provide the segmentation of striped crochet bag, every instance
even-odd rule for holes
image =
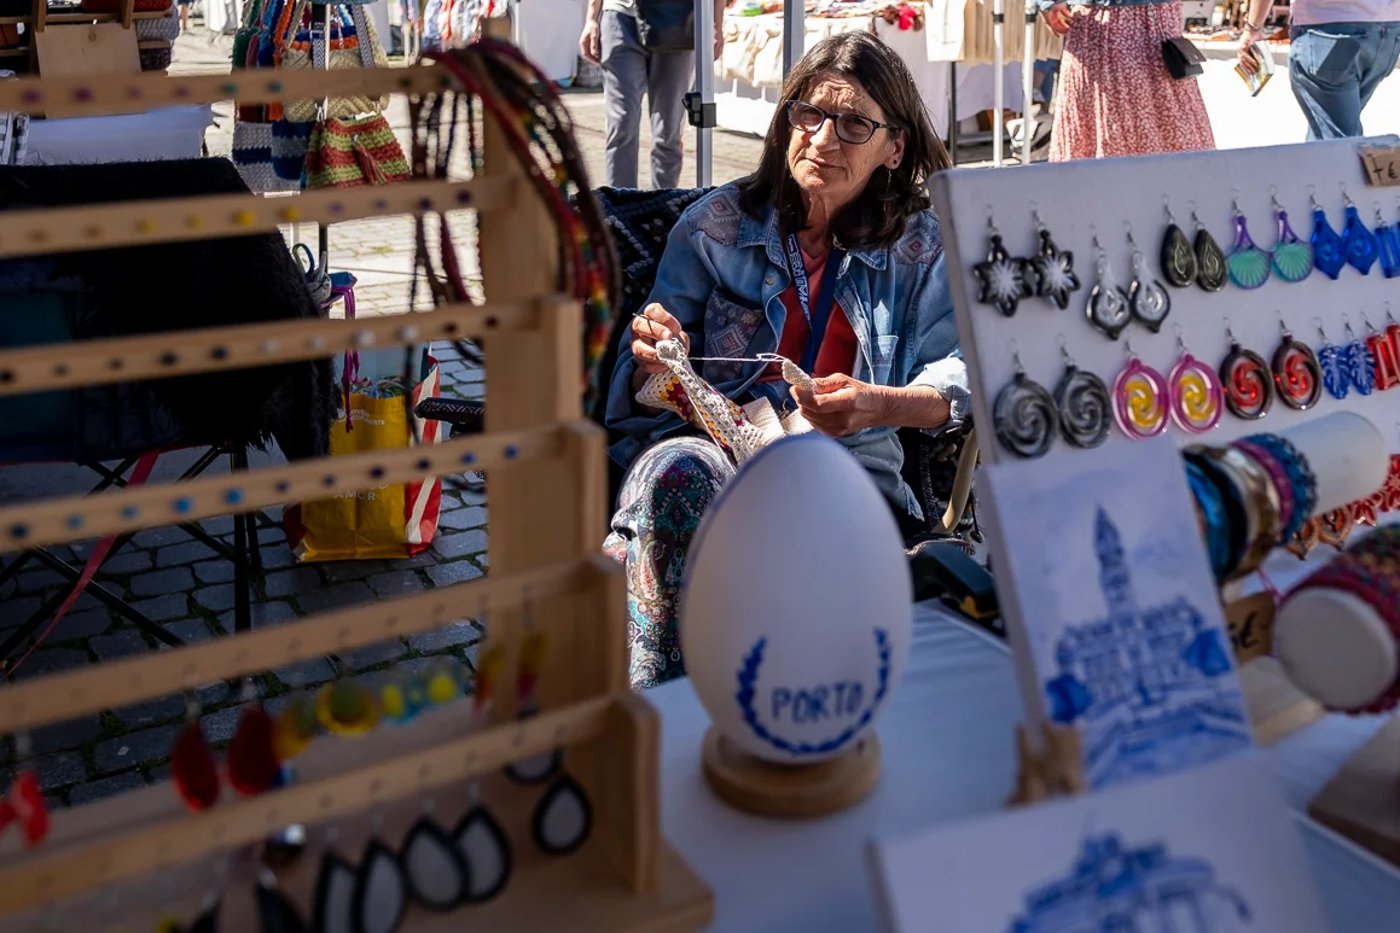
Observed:
[[[347,187],[380,184],[407,180],[412,174],[405,155],[386,119],[381,114],[355,118],[328,118],[318,123],[312,133],[307,152],[306,186],[310,188],[327,187]]]

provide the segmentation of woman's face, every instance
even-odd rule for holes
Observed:
[[[898,166],[904,150],[903,134],[895,135],[882,126],[864,144],[852,144],[837,137],[835,120],[827,119],[814,133],[790,126],[787,162],[790,173],[809,200],[817,198],[833,206],[843,206],[859,195],[873,174],[882,166],[893,169]],[[881,107],[871,98],[861,84],[849,78],[836,75],[825,75],[818,78],[804,98],[806,102],[829,113],[853,113],[884,124],[887,118]]]

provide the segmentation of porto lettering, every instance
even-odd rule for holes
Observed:
[[[862,706],[863,686],[857,681],[841,681],[827,685],[805,688],[776,687],[770,692],[772,717],[776,721],[786,721],[796,724],[806,724],[858,715]]]

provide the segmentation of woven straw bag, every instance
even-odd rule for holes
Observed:
[[[288,69],[317,69],[372,68],[387,67],[388,60],[373,24],[362,5],[349,7],[353,33],[341,25],[346,12],[342,6],[331,18],[332,35],[328,37],[323,28],[313,27],[304,39],[299,33],[289,38],[280,59],[281,67]],[[387,98],[374,98],[356,96],[329,99],[324,116],[340,118],[369,113],[381,113],[388,103]],[[317,118],[320,103],[311,99],[284,102],[283,115],[288,121],[307,122]],[[293,23],[300,22],[295,13],[292,18]]]
[[[386,119],[378,114],[354,119],[329,118],[317,124],[308,146],[306,166],[306,184],[308,188],[329,187],[351,187],[404,181],[411,177],[411,170],[401,147]]]

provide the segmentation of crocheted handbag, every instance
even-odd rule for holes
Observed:
[[[173,8],[165,16],[155,19],[136,20],[134,25],[138,41],[144,42],[151,41],[163,41],[172,42],[178,38],[180,31],[179,20]]]
[[[292,180],[278,177],[273,167],[273,124],[263,123],[237,122],[234,128],[232,158],[240,175],[251,191],[261,193],[280,191],[295,191],[301,189],[300,179]]]
[[[316,124],[309,141],[306,163],[306,184],[308,188],[331,187],[350,187],[408,180],[411,170],[401,146],[385,118],[378,114],[354,119],[329,118]]]
[[[340,4],[331,11],[329,38],[324,23],[316,22],[307,30],[298,28],[306,0],[300,0],[291,18],[292,27],[280,57],[280,67],[290,70],[364,68],[386,67],[387,58],[372,21],[362,6],[347,7]],[[329,117],[347,117],[367,113],[380,113],[387,105],[387,99],[352,96],[327,100],[325,115]],[[321,103],[312,99],[284,102],[284,117],[299,122],[315,120]]]
[[[313,121],[303,123],[280,120],[271,124],[271,163],[274,172],[279,179],[297,183],[298,188],[303,180],[309,143],[314,127]]]
[[[169,46],[162,48],[139,49],[140,67],[143,72],[166,71],[170,66],[173,60],[173,49]]]

